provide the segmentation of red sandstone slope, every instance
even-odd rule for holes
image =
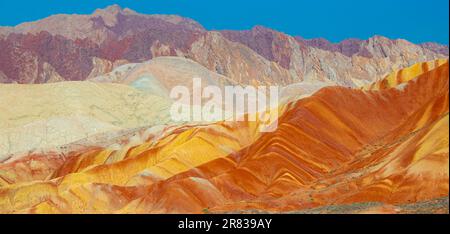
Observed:
[[[5,212],[68,213],[96,213],[101,212],[136,213],[181,213],[261,211],[286,212],[331,205],[350,205],[361,202],[381,202],[394,205],[415,203],[448,196],[449,186],[448,148],[449,66],[448,62],[416,77],[398,79],[407,82],[400,86],[378,90],[360,90],[338,87],[325,88],[310,97],[290,104],[280,117],[278,129],[273,133],[255,134],[258,126],[243,122],[179,128],[158,139],[151,138],[147,143],[118,151],[96,149],[79,155],[68,161],[49,178],[32,182],[5,184],[0,189],[0,211]]]
[[[448,62],[433,71],[423,74],[414,81],[410,81],[403,90],[391,89],[380,91],[368,92],[339,88],[326,88],[311,97],[300,101],[281,117],[278,131],[264,135],[250,146],[236,154],[209,162],[194,169],[152,186],[151,193],[142,199],[135,208],[140,211],[172,212],[201,211],[200,207],[208,207],[210,211],[219,212],[247,210],[255,210],[290,211],[324,205],[374,201],[396,204],[417,202],[448,195]],[[202,196],[200,191],[207,188],[216,191],[215,195]]]

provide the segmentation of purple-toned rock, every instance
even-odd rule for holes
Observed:
[[[448,57],[449,53],[449,49],[448,45],[444,45],[432,42],[426,42],[428,43],[423,43],[419,45],[426,49],[427,49],[440,54],[447,55]]]
[[[103,9],[99,9],[90,15],[56,15],[34,22],[24,23],[14,27],[0,27],[0,83],[44,83],[68,80],[82,80],[110,72],[117,64],[142,62],[161,56],[176,56],[189,58],[209,69],[240,83],[247,84],[277,84],[282,85],[306,81],[313,82],[317,81],[332,85],[357,86],[370,82],[389,73],[394,69],[400,69],[415,63],[448,57],[448,46],[431,43],[417,45],[401,39],[393,40],[380,36],[375,36],[366,40],[348,39],[338,43],[332,43],[324,39],[306,39],[295,37],[261,26],[256,26],[250,30],[238,31],[207,31],[199,24],[191,19],[170,15],[145,15],[114,5]]]

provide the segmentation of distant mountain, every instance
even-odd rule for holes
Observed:
[[[22,83],[45,83],[52,79],[48,74],[48,70],[54,70],[65,80],[85,80],[91,72],[104,64],[92,62],[96,58],[100,58],[104,61],[115,62],[122,59],[131,62],[144,61],[159,55],[176,55],[176,50],[187,52],[190,45],[203,30],[201,26],[190,20],[175,16],[149,16],[137,14],[127,9],[123,10],[117,6],[112,6],[102,10],[98,10],[91,15],[57,15],[35,22],[22,24],[12,29],[8,28],[4,30],[6,33],[0,41],[0,47],[3,52],[0,56],[0,70],[4,81]]]
[[[305,39],[301,37],[297,36],[296,39],[301,42],[305,43],[306,45],[330,51],[337,52],[341,53],[349,57],[355,55],[367,57],[385,57],[389,51],[389,47],[391,48],[395,46],[394,44],[400,45],[401,44],[407,45],[409,43],[404,40],[390,40],[387,38],[380,36],[375,36],[367,40],[355,39],[350,39],[344,40],[338,43],[332,43],[327,40],[322,38],[310,39]],[[426,43],[422,43],[417,45],[427,50],[430,50],[436,53],[448,56],[449,54],[449,49],[448,45],[442,45],[437,43],[430,42]],[[374,44],[379,44],[384,47],[383,49],[378,51],[371,49],[371,45],[376,45]],[[378,39],[378,42],[374,41]]]
[[[393,71],[419,62],[448,57],[448,46],[431,43],[418,45],[402,40],[392,40],[379,36],[363,40],[349,39],[335,45],[323,39],[306,40],[259,26],[243,31],[207,31],[198,23],[190,19],[172,15],[145,15],[115,5],[102,9],[98,9],[91,15],[56,15],[34,22],[24,23],[14,27],[0,27],[0,83],[44,83],[68,80],[76,81],[83,80],[110,72],[116,67],[128,63],[143,62],[158,56],[177,56],[192,59],[210,70],[225,76],[236,82],[244,84],[275,84],[284,85],[306,81],[313,82],[318,81],[327,83],[354,87],[371,82]]]
[[[447,45],[443,45],[436,43],[430,42],[426,42],[428,43],[423,43],[419,45],[424,48],[435,52],[441,54],[448,56],[449,54],[449,46]]]
[[[112,5],[104,9],[98,9],[90,15],[82,15],[74,14],[70,15],[64,14],[57,14],[35,22],[29,22],[20,24],[15,27],[3,27],[0,31],[2,35],[13,33],[23,34],[30,33],[38,33],[42,31],[46,31],[53,35],[59,35],[71,40],[82,39],[87,39],[91,40],[97,44],[99,44],[111,38],[122,39],[129,33],[134,33],[137,31],[144,31],[149,29],[155,31],[174,31],[177,29],[181,30],[204,31],[205,29],[198,23],[190,19],[174,15],[146,15],[135,12],[127,8],[123,9],[117,5]]]

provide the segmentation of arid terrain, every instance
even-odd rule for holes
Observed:
[[[114,5],[87,15],[57,15],[11,27],[0,27],[0,170],[0,213],[449,213],[449,46],[435,43],[415,44],[405,40],[374,36],[366,40],[350,39],[334,44],[322,38],[310,39],[289,35],[261,26],[241,31],[225,30],[209,31],[193,20],[174,15],[147,15]],[[276,117],[278,126],[271,132],[261,132],[262,121],[238,121],[225,118],[218,121],[174,121],[171,117],[171,90],[177,86],[193,87],[193,78],[200,78],[203,85],[218,87],[219,91],[230,85],[278,86],[280,94]]]

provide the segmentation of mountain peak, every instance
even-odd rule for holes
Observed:
[[[102,9],[97,9],[94,13],[93,15],[95,16],[99,16],[102,18],[106,25],[111,26],[115,25],[117,22],[117,15],[120,13],[124,14],[124,10],[119,6],[120,5],[114,4]]]
[[[367,41],[375,43],[388,43],[394,41],[393,39],[390,39],[384,36],[380,35],[375,35],[367,39]]]
[[[260,32],[258,33],[265,32],[274,32],[276,31],[272,29],[264,26],[262,25],[256,25],[252,27],[251,31],[256,32]]]
[[[104,11],[114,14],[116,14],[122,11],[122,9],[118,4],[114,4],[112,5],[111,5],[105,8]]]
[[[124,13],[125,11],[119,5],[115,4],[108,6],[105,8],[96,9],[94,13],[94,15],[98,15],[103,16],[105,15],[114,16],[118,15],[120,13]]]

